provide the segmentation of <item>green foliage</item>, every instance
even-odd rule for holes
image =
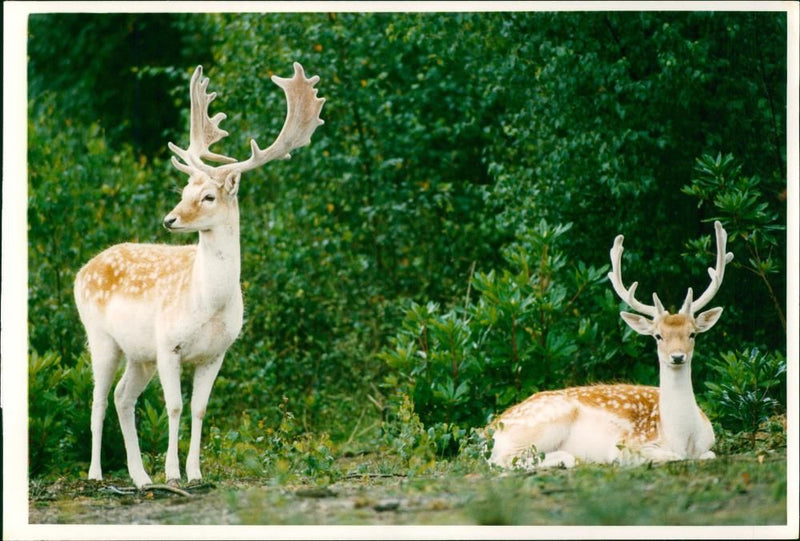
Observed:
[[[166,409],[163,405],[160,389],[156,387],[140,398],[138,404],[138,429],[140,445],[143,452],[143,461],[146,469],[154,474],[163,471],[165,454],[168,442],[168,417]],[[118,420],[111,416],[107,416],[107,424],[115,424]],[[111,443],[119,450],[122,441],[118,438]]]
[[[40,13],[29,16],[28,67],[29,94],[35,101],[43,94],[55,91],[62,96],[66,115],[83,124],[89,124],[101,118],[112,142],[131,145],[139,152],[151,156],[167,152],[166,141],[174,133],[179,110],[174,100],[165,99],[165,91],[180,83],[181,70],[174,67],[188,63],[196,63],[208,57],[208,52],[182,26],[182,16],[173,14],[129,13],[113,13],[99,14],[75,13],[49,14]],[[181,45],[164,47],[165,43]]]
[[[28,393],[32,398],[29,410],[29,419],[28,437],[30,452],[30,464],[29,469],[31,476],[39,474],[47,467],[56,467],[49,462],[55,457],[63,456],[59,449],[66,436],[68,420],[61,413],[70,410],[68,398],[58,393],[59,382],[63,379],[64,371],[60,365],[60,358],[55,352],[43,355],[32,354],[29,363],[29,372]]]
[[[785,234],[785,220],[781,221],[779,212],[766,196],[759,176],[747,176],[742,173],[742,166],[731,154],[712,156],[707,154],[698,158],[691,183],[682,188],[683,192],[699,199],[698,207],[711,206],[715,215],[705,221],[721,220],[726,226],[732,248],[742,247],[745,252],[734,259],[731,266],[740,268],[760,279],[759,295],[753,295],[739,303],[735,318],[752,311],[764,313],[763,305],[769,301],[773,311],[765,313],[765,321],[778,323],[786,334],[786,319],[784,314],[785,276],[781,274],[786,243]],[[712,238],[706,236],[687,245],[696,254],[714,253],[709,250]],[[764,335],[775,324],[768,324],[757,330],[758,335]],[[737,274],[733,280],[741,278]]]
[[[505,105],[495,122],[489,123],[492,144],[486,151],[487,165],[494,180],[489,201],[501,224],[533,223],[542,216],[552,223],[576,223],[567,254],[596,265],[607,260],[607,246],[617,233],[626,234],[630,255],[625,266],[640,282],[640,292],[658,291],[668,305],[680,302],[685,288],[685,268],[675,256],[675,249],[699,233],[697,223],[705,217],[681,192],[696,157],[711,148],[734,149],[772,187],[786,186],[780,152],[785,119],[773,112],[784,103],[780,84],[765,93],[751,77],[733,75],[740,69],[762,82],[781,65],[783,53],[749,55],[739,43],[761,44],[764,37],[757,25],[782,25],[780,20],[757,16],[728,18],[718,13],[615,13],[518,15],[506,18],[494,34],[499,47],[508,50],[503,63],[485,66],[496,79],[497,100]],[[753,113],[742,122],[763,135],[764,139],[744,138],[732,116],[740,109]],[[723,101],[718,98],[721,87],[730,92]],[[656,228],[658,235],[647,234]]]
[[[338,473],[334,467],[334,446],[327,433],[315,434],[303,432],[291,411],[287,409],[288,400],[284,398],[281,411],[282,417],[277,427],[268,426],[263,419],[242,412],[238,425],[223,431],[211,420],[204,456],[214,467],[206,472],[214,478],[266,476],[281,484],[300,479],[326,485],[336,479]]]
[[[437,443],[444,438],[442,432],[446,432],[448,428],[446,424],[440,424],[436,427],[431,427],[426,430],[414,408],[414,403],[407,395],[402,394],[398,397],[400,402],[392,419],[383,425],[384,439],[390,448],[399,459],[403,469],[412,475],[424,473],[434,468],[435,464]]]
[[[725,428],[730,430],[747,432],[750,436],[751,445],[755,447],[757,432],[775,414],[785,412],[786,404],[786,360],[780,352],[765,353],[756,348],[748,350],[732,351],[722,354],[720,359],[713,362],[710,366],[715,376],[714,381],[706,381],[705,385],[709,390],[708,396],[710,404]]]
[[[378,355],[392,370],[385,380],[385,387],[413,396],[415,408],[424,424],[432,427],[438,449],[454,451],[469,428],[483,425],[491,413],[501,411],[537,390],[550,388],[556,382],[584,382],[597,373],[595,369],[617,353],[614,347],[605,347],[604,340],[597,331],[597,321],[590,321],[585,313],[596,313],[609,299],[599,290],[593,291],[595,298],[586,301],[583,294],[604,280],[608,265],[598,269],[582,264],[569,266],[560,247],[572,226],[550,226],[543,220],[533,228],[523,228],[517,240],[502,250],[507,269],[477,273],[471,283],[479,297],[473,302],[468,294],[463,307],[455,307],[441,315],[435,302],[425,305],[411,304],[400,331],[391,341],[392,346]],[[609,326],[613,326],[617,316],[612,311]],[[601,352],[606,357],[594,357],[593,352]]]

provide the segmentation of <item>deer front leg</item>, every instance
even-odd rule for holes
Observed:
[[[110,336],[92,334],[88,334],[91,355],[94,384],[91,417],[91,423],[92,445],[90,466],[88,476],[89,480],[102,480],[101,454],[103,426],[108,403],[108,394],[112,386],[120,354],[119,348]]]
[[[191,412],[192,416],[190,445],[186,463],[186,472],[188,482],[202,479],[200,468],[200,457],[202,426],[206,408],[214,382],[223,361],[224,353],[208,364],[198,366],[195,371],[193,386],[193,392],[191,404]]]
[[[168,445],[165,462],[165,470],[167,482],[181,481],[179,464],[178,449],[179,427],[182,410],[182,401],[180,375],[181,371],[180,357],[177,352],[170,351],[158,354],[158,370],[163,390],[168,417]]]
[[[657,463],[661,463],[673,461],[679,461],[685,459],[686,457],[674,451],[659,444],[643,445],[639,450],[641,457],[646,461]]]
[[[126,450],[129,474],[137,488],[141,488],[145,485],[151,484],[151,479],[145,470],[142,462],[135,422],[135,405],[138,398],[155,373],[154,363],[137,363],[128,361],[125,371],[115,390],[115,403]]]

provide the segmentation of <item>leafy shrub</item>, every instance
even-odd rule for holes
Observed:
[[[157,385],[154,389],[146,391],[137,401],[138,435],[145,469],[155,474],[160,474],[164,469],[164,464],[168,440],[168,417],[162,393]],[[107,415],[107,422],[117,424],[117,417],[113,415]],[[124,449],[124,442],[120,439],[116,439],[115,443],[118,448]],[[184,426],[181,433],[186,435],[188,426]],[[183,438],[180,443],[186,444]]]
[[[732,351],[722,354],[720,358],[712,362],[710,366],[715,375],[714,381],[705,381],[708,401],[725,428],[737,432],[742,431],[749,434],[752,447],[755,447],[757,434],[762,425],[776,414],[785,412],[786,404],[786,360],[780,352],[765,353],[756,348],[750,350]]]
[[[737,256],[730,265],[735,269],[741,269],[758,278],[758,293],[739,300],[733,315],[734,321],[743,321],[737,326],[742,326],[750,319],[742,316],[752,310],[765,314],[764,325],[755,330],[754,340],[770,337],[769,328],[782,328],[784,338],[786,333],[785,302],[785,278],[781,255],[785,252],[785,220],[780,220],[780,213],[764,192],[764,184],[757,175],[745,175],[742,171],[743,165],[730,154],[713,156],[705,153],[697,161],[690,184],[683,187],[681,191],[698,199],[698,207],[710,207],[707,211],[713,214],[706,221],[720,220],[724,223],[729,236],[730,246]],[[709,247],[712,242],[710,236],[704,236],[687,245],[698,258],[710,252]],[[727,281],[745,280],[743,275],[734,273]],[[765,305],[771,306],[771,310],[764,310]]]
[[[60,365],[60,357],[54,351],[40,356],[34,352],[29,360],[29,377],[28,392],[32,399],[29,409],[28,439],[30,452],[29,461],[29,474],[33,476],[41,473],[47,465],[54,467],[50,463],[54,457],[66,458],[64,454],[59,452],[67,438],[67,419],[63,416],[63,412],[76,410],[70,407],[68,398],[58,393],[65,371]]]
[[[414,404],[408,396],[401,393],[397,398],[399,402],[398,406],[388,420],[382,426],[384,440],[400,460],[403,467],[412,475],[422,473],[434,467],[437,454],[437,442],[445,440],[441,431],[447,431],[447,423],[439,423],[436,428],[432,426],[426,429],[415,410]],[[437,427],[439,433],[437,438]]]
[[[464,306],[457,306],[442,314],[435,303],[410,305],[400,331],[391,341],[391,347],[378,354],[393,370],[385,379],[385,386],[410,397],[422,423],[430,428],[440,452],[456,450],[468,428],[483,425],[491,413],[496,413],[538,390],[546,389],[560,381],[582,381],[596,373],[592,368],[607,359],[593,355],[603,349],[596,321],[590,322],[585,314],[586,307],[606,303],[607,296],[599,294],[586,302],[583,295],[604,279],[608,267],[594,268],[583,264],[569,265],[559,247],[571,226],[552,226],[541,220],[534,229],[523,228],[515,242],[502,251],[507,269],[476,274],[472,283],[479,299],[466,298]],[[595,350],[584,346],[594,342]]]
[[[281,403],[281,419],[277,426],[271,426],[262,418],[252,417],[246,412],[242,413],[237,424],[223,432],[212,420],[209,424],[209,433],[205,445],[206,459],[210,465],[206,473],[216,477],[269,476],[276,483],[285,483],[294,479],[302,479],[324,484],[335,480],[338,474],[334,464],[334,445],[327,433],[304,433],[292,412],[288,410],[288,400],[285,396]]]
[[[117,148],[127,143],[136,149],[136,153],[154,157],[167,151],[165,140],[167,133],[174,133],[179,109],[176,100],[164,99],[166,91],[179,82],[181,72],[173,67],[207,60],[210,55],[201,40],[192,40],[181,23],[183,19],[179,14],[157,13],[106,13],[102,14],[72,13],[49,14],[33,13],[29,19],[28,60],[29,94],[35,101],[44,93],[56,91],[63,97],[69,111],[67,115],[77,124],[88,125],[102,119],[111,144]],[[162,47],[163,40],[182,46],[178,47]]]

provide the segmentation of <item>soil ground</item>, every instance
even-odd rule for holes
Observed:
[[[780,525],[787,523],[786,451],[767,454],[720,457],[711,461],[689,461],[629,468],[584,465],[571,470],[557,470],[455,473],[447,472],[415,476],[370,473],[346,474],[330,484],[303,482],[280,484],[265,478],[216,480],[196,487],[186,486],[187,496],[161,489],[126,492],[124,476],[100,482],[62,479],[32,483],[29,490],[29,523],[43,524],[354,525]]]

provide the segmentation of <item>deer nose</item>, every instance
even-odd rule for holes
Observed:
[[[684,353],[680,353],[676,354],[671,354],[671,357],[673,364],[679,365],[684,363],[686,357]]]
[[[171,229],[175,222],[176,222],[177,218],[176,216],[169,216],[169,215],[164,218],[163,222],[163,226],[168,229]]]

